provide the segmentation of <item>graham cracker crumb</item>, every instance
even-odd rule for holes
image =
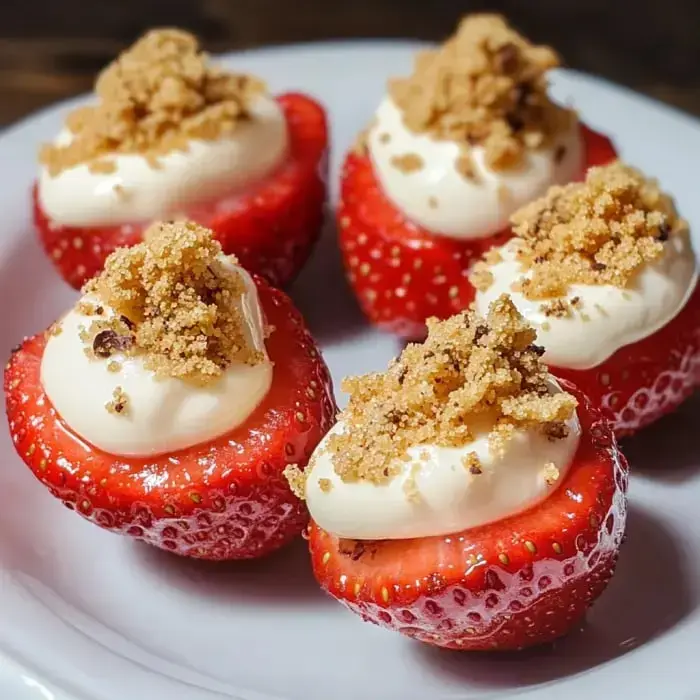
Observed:
[[[435,209],[439,207],[439,202],[437,198],[431,195],[428,199],[428,205],[431,209]]]
[[[393,156],[390,161],[393,166],[403,173],[407,175],[420,170],[424,167],[424,161],[420,156],[414,153],[407,153],[399,156]]]
[[[349,404],[340,417],[346,429],[329,437],[327,447],[337,474],[346,482],[366,480],[376,484],[386,483],[401,471],[401,463],[410,447],[425,444],[459,447],[472,443],[474,426],[492,425],[489,441],[494,452],[500,451],[517,429],[537,428],[549,436],[554,423],[558,425],[572,416],[576,403],[575,397],[563,392],[552,394],[548,371],[540,359],[541,349],[535,345],[535,332],[525,322],[507,296],[503,295],[492,304],[485,320],[465,311],[445,321],[429,319],[427,340],[422,344],[409,344],[386,372],[346,379],[341,387],[349,394]]]
[[[477,145],[484,147],[486,165],[495,171],[517,167],[528,149],[545,147],[551,144],[555,136],[570,127],[575,117],[572,112],[554,104],[547,95],[546,72],[560,64],[559,57],[550,47],[533,45],[509,26],[503,17],[493,14],[474,14],[462,20],[455,35],[440,47],[418,53],[412,76],[390,80],[389,94],[402,112],[405,125],[415,133],[428,133],[439,139],[451,140],[469,147]]]
[[[330,479],[324,478],[319,478],[318,482],[320,490],[325,493],[329,493],[332,489],[332,483]]]
[[[59,145],[45,145],[40,154],[40,161],[52,176],[82,163],[88,163],[92,172],[110,173],[116,165],[107,157],[119,153],[141,153],[153,167],[158,167],[158,157],[176,150],[187,150],[190,139],[215,140],[232,134],[240,123],[250,118],[250,101],[265,90],[264,84],[250,76],[225,72],[209,63],[208,56],[200,50],[197,39],[187,32],[175,29],[157,29],[149,32],[123,53],[100,74],[95,84],[96,104],[75,109],[67,118],[66,125],[72,136],[70,143]]]
[[[551,486],[555,484],[559,478],[560,474],[559,470],[554,463],[550,462],[545,464],[544,471],[544,477],[547,485]]]
[[[389,133],[385,132],[379,135],[379,142],[383,144],[387,144],[390,143],[391,139],[391,135]]]
[[[122,367],[122,365],[118,362],[114,360],[110,360],[112,361],[108,362],[107,367],[108,371],[115,373],[120,371]]]
[[[482,261],[478,261],[475,265],[469,277],[471,283],[478,291],[485,291],[490,288],[494,281],[494,276],[490,269],[488,264]]]
[[[289,484],[291,490],[294,495],[301,500],[305,500],[306,477],[306,473],[299,468],[297,464],[293,464],[285,467],[283,471],[283,475]]]
[[[473,159],[468,151],[464,150],[456,160],[455,167],[458,173],[468,180],[476,180],[477,178],[476,168]]]
[[[116,353],[144,355],[144,366],[160,377],[170,377],[206,383],[215,380],[234,362],[254,365],[264,360],[263,353],[248,346],[243,318],[236,302],[245,292],[244,282],[238,272],[224,263],[220,246],[209,230],[190,222],[155,223],[146,231],[143,243],[128,249],[118,249],[108,257],[102,273],[86,285],[83,291],[98,298],[115,313],[114,318],[94,320],[80,335],[96,358],[106,359]]]
[[[416,482],[416,477],[420,469],[420,464],[412,464],[411,472],[405,481],[403,487],[404,494],[405,494],[408,501],[414,503],[421,503],[422,498]]]
[[[573,316],[573,305],[565,299],[555,299],[555,300],[541,304],[540,308],[546,317],[566,318]]]
[[[106,410],[110,413],[118,415],[128,415],[128,398],[127,396],[121,387],[116,387],[113,392],[112,400],[105,405]]]
[[[98,160],[90,163],[88,167],[89,172],[96,174],[113,174],[116,170],[116,163],[112,160]]]
[[[463,465],[471,475],[480,475],[482,472],[482,466],[478,456],[475,452],[470,452],[464,457],[462,461]]]
[[[664,242],[688,228],[687,223],[679,217],[672,198],[661,191],[656,181],[647,178],[635,168],[618,162],[589,170],[585,182],[550,188],[546,195],[521,209],[513,215],[512,221],[517,238],[517,257],[523,269],[532,273],[519,281],[520,290],[528,299],[542,299],[564,296],[572,284],[609,285],[625,288],[645,265],[658,259],[664,253]]]

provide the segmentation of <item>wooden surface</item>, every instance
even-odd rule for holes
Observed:
[[[198,33],[209,50],[220,51],[272,44],[339,38],[370,37],[406,37],[438,40],[450,32],[459,16],[468,10],[494,10],[506,13],[521,30],[534,39],[554,45],[572,67],[603,76],[666,101],[700,116],[700,0],[495,0],[488,2],[469,0],[0,0],[0,124],[7,124],[41,106],[90,88],[95,72],[148,27],[167,24],[182,26]]]

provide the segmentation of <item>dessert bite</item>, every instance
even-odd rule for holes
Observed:
[[[76,289],[101,270],[106,258],[115,248],[139,244],[149,223],[163,219],[191,219],[212,229],[226,254],[236,254],[243,266],[277,286],[287,284],[305,263],[320,232],[323,219],[328,138],[324,109],[309,97],[299,94],[271,95],[262,81],[250,75],[233,73],[211,62],[192,34],[176,29],[151,30],[98,75],[93,102],[70,113],[59,136],[40,150],[40,173],[35,189],[34,214],[42,245],[63,278]]]
[[[679,216],[672,198],[640,171],[618,162],[590,170],[584,182],[550,189],[546,195],[516,212],[512,218],[515,239],[489,252],[475,268],[471,280],[478,289],[475,304],[481,314],[503,293],[508,293],[521,314],[535,328],[544,351],[543,359],[557,376],[572,381],[596,403],[613,422],[617,437],[633,433],[675,408],[692,393],[700,377],[700,294],[697,290],[698,269],[687,222]]]
[[[534,332],[505,295],[493,302],[486,319],[465,311],[445,321],[429,320],[427,341],[420,345],[409,345],[387,371],[345,380],[350,403],[315,452],[305,472],[290,467],[286,473],[297,493],[305,498],[311,514],[310,546],[314,572],[323,588],[365,619],[437,646],[468,650],[516,649],[551,641],[575,626],[612,577],[625,525],[626,463],[605,420],[574,387],[557,383],[543,363]]]
[[[299,313],[285,294],[246,272],[232,256],[224,256],[211,231],[192,223],[156,223],[146,230],[143,243],[111,253],[101,274],[87,284],[78,303],[46,332],[25,340],[13,353],[5,371],[6,405],[10,431],[17,453],[42,483],[68,507],[101,527],[185,556],[219,560],[258,557],[278,548],[300,533],[309,518],[305,507],[291,492],[282,472],[289,463],[304,463],[335,420],[335,405],[328,371]]]
[[[585,127],[573,111],[552,101],[548,94],[548,74],[560,61],[552,48],[532,45],[497,15],[471,15],[462,20],[455,35],[442,46],[419,53],[411,76],[391,80],[373,121],[345,161],[338,214],[340,242],[349,279],[370,322],[407,337],[424,337],[427,317],[447,317],[469,306],[475,294],[467,273],[485,250],[510,236],[509,217],[518,207],[543,194],[549,186],[582,178],[588,166],[609,162],[616,154],[609,140]]]

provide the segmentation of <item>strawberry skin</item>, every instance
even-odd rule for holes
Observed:
[[[325,112],[319,104],[305,95],[290,93],[276,98],[287,119],[289,135],[289,153],[286,161],[271,175],[245,192],[192,208],[186,217],[213,230],[225,253],[237,255],[243,267],[266,278],[273,286],[285,286],[296,276],[307,260],[318,238],[323,224],[326,195],[328,130]],[[151,222],[135,222],[121,226],[86,228],[67,227],[54,224],[41,208],[35,186],[33,195],[35,224],[45,251],[64,280],[77,289],[102,270],[106,258],[115,248],[132,246],[141,242],[143,231]]]
[[[5,371],[6,406],[11,436],[17,452],[38,479],[69,508],[107,530],[128,535],[179,555],[214,560],[244,559],[262,556],[284,545],[302,531],[309,519],[304,504],[292,494],[282,472],[289,463],[306,464],[311,453],[335,420],[335,407],[329,373],[301,317],[286,295],[257,278],[256,282],[267,320],[275,329],[267,342],[268,353],[275,364],[272,386],[266,398],[244,425],[213,441],[165,455],[148,458],[119,457],[102,452],[77,438],[56,414],[40,384],[40,367],[45,341],[44,333],[26,340],[13,355]]]
[[[681,405],[695,390],[700,382],[700,288],[699,284],[682,310],[671,322],[645,339],[621,348],[602,364],[590,370],[575,370],[552,367],[553,374],[576,384],[604,414],[611,422],[618,439],[635,433]]]
[[[338,210],[339,241],[348,278],[367,318],[380,328],[410,339],[422,338],[425,334],[425,320],[429,317],[447,318],[470,305],[476,292],[467,279],[471,267],[491,247],[503,244],[511,235],[510,229],[483,239],[460,240],[437,236],[406,219],[386,197],[375,175],[369,156],[350,151],[343,167],[341,183],[341,198]],[[615,160],[616,152],[610,140],[582,125],[582,133],[586,149],[586,168]]]
[[[466,650],[513,650],[546,643],[564,635],[579,622],[613,576],[626,519],[627,464],[605,419],[578,391],[566,386],[580,401],[578,411],[583,433],[575,459],[559,487],[546,501],[525,512],[498,522],[446,536],[405,540],[364,542],[340,540],[312,523],[310,527],[310,547],[314,572],[322,588],[366,620],[436,646]]]

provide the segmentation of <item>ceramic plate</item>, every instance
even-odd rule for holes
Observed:
[[[552,648],[509,655],[475,655],[438,651],[364,623],[320,592],[311,576],[303,541],[260,563],[216,565],[185,561],[102,531],[66,510],[39,485],[16,457],[3,427],[0,436],[0,699],[7,700],[428,700],[512,697],[581,700],[593,698],[687,700],[700,698],[700,521],[700,402],[692,401],[679,412],[626,446],[633,473],[628,536],[614,581],[589,616],[586,625]],[[39,250],[31,226],[29,192],[38,144],[56,134],[68,104],[43,111],[0,135],[0,352],[7,352],[24,335],[43,329],[70,304],[75,295],[57,278]],[[275,90],[300,89],[318,96],[330,109],[334,143],[333,174],[337,175],[340,156],[373,112],[389,75],[408,71],[416,44],[380,43],[327,44],[251,52],[226,58],[234,66],[264,76]],[[700,232],[700,201],[695,157],[700,151],[700,122],[596,79],[564,71],[555,78],[556,97],[576,105],[590,124],[614,136],[625,158],[654,174],[676,195],[682,210]],[[364,323],[342,279],[332,229],[292,292],[321,344],[336,381],[346,374],[382,368],[398,348],[393,338],[371,331]]]

